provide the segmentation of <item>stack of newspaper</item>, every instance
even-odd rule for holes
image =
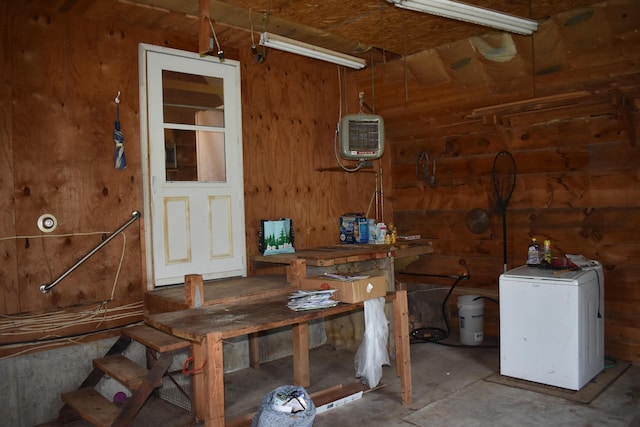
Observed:
[[[332,295],[336,292],[336,289],[318,290],[305,290],[299,289],[292,293],[289,298],[288,307],[292,310],[297,311],[319,309],[337,306],[338,301],[331,299]]]

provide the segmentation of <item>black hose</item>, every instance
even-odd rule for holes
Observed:
[[[466,274],[467,275],[440,276],[442,275],[427,275],[433,277],[450,277],[455,278],[454,282],[442,303],[441,308],[442,313],[445,324],[445,329],[435,328],[417,328],[411,331],[410,338],[423,342],[436,342],[448,338],[450,334],[448,318],[447,319],[446,311],[447,303],[455,288],[461,280],[470,278],[470,275]],[[443,336],[435,336],[432,333],[426,334],[427,331],[441,332]]]
[[[458,283],[464,279],[470,279],[470,274],[463,275],[453,275],[449,276],[437,275],[424,275],[432,277],[447,277],[454,278],[455,280],[443,301],[441,307],[442,314],[445,325],[445,329],[430,327],[417,328],[412,330],[410,334],[410,344],[425,343],[435,343],[447,346],[455,347],[474,348],[497,348],[497,345],[472,345],[450,344],[442,341],[450,336],[450,328],[446,311],[448,301]],[[494,298],[483,296],[479,296],[473,299],[486,299],[499,305],[499,301]]]

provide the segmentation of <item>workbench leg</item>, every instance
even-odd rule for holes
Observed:
[[[192,366],[195,371],[191,376],[192,382],[192,410],[196,420],[201,421],[205,419],[206,403],[204,385],[204,378],[203,371],[198,372],[197,369],[204,366],[206,359],[205,348],[201,343],[193,342],[191,347],[192,349],[192,358],[193,356]]]
[[[309,359],[308,330],[308,322],[293,325],[292,331],[293,333],[293,352],[294,374],[294,385],[305,387],[310,387]]]
[[[249,356],[249,363],[250,367],[255,369],[260,367],[260,362],[259,339],[259,335],[257,332],[255,333],[248,334]]]
[[[401,380],[402,396],[402,403],[406,405],[410,404],[412,400],[412,386],[411,373],[410,350],[408,316],[408,307],[407,294],[406,290],[397,290],[393,304],[394,318],[394,330],[396,350],[396,371]]]
[[[225,409],[224,387],[223,348],[223,342],[221,338],[214,335],[208,335],[204,341],[204,345],[206,349],[207,362],[204,366],[204,374],[206,405],[206,410],[205,427],[224,427],[225,423],[224,409]]]

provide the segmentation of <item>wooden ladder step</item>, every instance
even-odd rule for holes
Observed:
[[[130,390],[134,391],[138,389],[141,384],[146,380],[149,374],[149,370],[122,355],[112,355],[99,358],[93,360],[93,365],[109,376],[123,384]],[[154,388],[160,386],[161,382],[154,385]]]
[[[105,398],[93,388],[82,388],[74,391],[62,394],[63,401],[72,408],[85,420],[97,427],[106,427],[110,426],[118,416],[120,412],[120,408],[116,405]]]
[[[122,334],[129,337],[134,340],[157,352],[162,353],[188,348],[190,346],[190,342],[176,337],[146,325],[137,325],[122,330]]]

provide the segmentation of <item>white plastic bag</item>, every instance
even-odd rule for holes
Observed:
[[[264,396],[260,405],[252,420],[251,427],[312,427],[313,425],[316,413],[316,408],[313,401],[308,393],[303,387],[292,385],[285,385],[276,388]]]
[[[364,305],[365,329],[364,336],[355,356],[355,363],[356,377],[361,378],[371,389],[377,386],[382,376],[382,366],[390,364],[387,348],[388,336],[389,332],[388,327],[388,322],[384,313],[385,301],[384,297],[374,298],[376,299],[365,300]]]

